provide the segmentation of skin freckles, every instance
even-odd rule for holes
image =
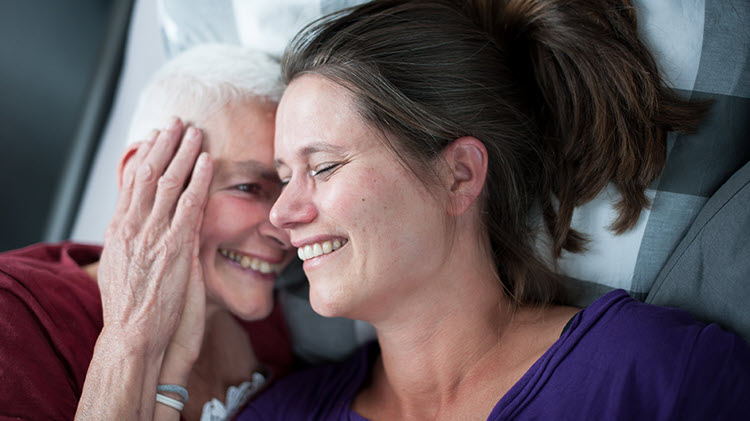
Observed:
[[[298,247],[322,236],[338,236],[348,239],[347,244],[337,251],[305,262],[305,270],[311,284],[311,300],[314,310],[326,316],[362,318],[372,321],[409,307],[408,302],[413,292],[421,288],[413,280],[426,279],[440,271],[450,250],[443,248],[445,232],[433,229],[443,223],[425,223],[425,220],[443,220],[444,205],[395,159],[375,130],[363,123],[356,114],[347,92],[343,88],[317,76],[303,76],[291,83],[282,99],[277,116],[276,154],[279,176],[287,185],[271,212],[271,220],[275,225],[288,230],[293,244]],[[340,164],[328,172],[314,176],[309,175],[310,169],[318,167],[322,163]],[[333,146],[326,151],[306,154],[316,144]],[[397,306],[395,296],[407,302]]]

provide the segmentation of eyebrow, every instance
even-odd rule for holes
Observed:
[[[298,155],[304,158],[308,157],[313,154],[318,153],[326,153],[339,154],[343,152],[345,148],[341,146],[338,146],[323,142],[315,142],[301,149],[298,153]],[[277,168],[282,165],[286,165],[284,161],[280,159],[274,159],[274,167]]]
[[[254,160],[233,161],[231,160],[222,159],[215,162],[215,173],[222,175],[228,173],[238,173],[255,175],[270,181],[278,181],[279,179],[276,171],[270,168],[266,165]]]

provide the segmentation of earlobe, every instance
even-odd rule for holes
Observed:
[[[450,198],[448,212],[452,216],[457,216],[465,213],[481,194],[487,174],[488,157],[485,145],[474,137],[465,136],[457,139],[444,150],[444,158],[450,170],[449,191]]]

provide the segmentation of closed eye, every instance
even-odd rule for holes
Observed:
[[[320,169],[312,170],[310,171],[310,175],[314,177],[318,175],[327,173],[336,168],[340,165],[339,163],[336,163],[332,164],[323,164]]]

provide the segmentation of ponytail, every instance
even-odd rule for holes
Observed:
[[[610,228],[620,235],[636,224],[642,209],[650,205],[644,191],[657,177],[666,162],[666,131],[693,132],[709,107],[708,102],[690,103],[681,99],[665,85],[651,54],[638,36],[635,11],[629,1],[598,0],[559,1],[541,0],[508,0],[494,2],[478,1],[466,2],[466,13],[498,42],[500,48],[508,53],[509,60],[537,103],[532,106],[542,135],[553,147],[548,149],[556,169],[541,203],[545,222],[553,240],[553,252],[556,257],[564,249],[574,252],[583,251],[584,237],[570,229],[573,209],[591,200],[611,181],[618,189],[622,197],[615,206],[618,214]],[[558,199],[557,211],[553,205],[552,196]]]
[[[449,143],[460,137],[470,135],[485,143],[490,164],[480,203],[480,214],[499,279],[509,297],[522,304],[560,302],[565,294],[561,281],[538,251],[533,213],[538,205],[552,240],[552,255],[558,257],[562,250],[582,251],[586,238],[569,228],[574,208],[592,199],[610,181],[623,193],[612,229],[621,234],[634,225],[648,201],[644,192],[665,164],[667,130],[694,130],[707,104],[687,104],[664,86],[652,57],[637,36],[632,6],[620,0],[382,0],[368,3],[328,16],[304,30],[292,41],[282,60],[282,73],[287,84],[301,74],[312,73],[328,78],[350,90],[363,120],[389,135],[385,140],[402,160],[426,185],[438,184],[431,165]]]

